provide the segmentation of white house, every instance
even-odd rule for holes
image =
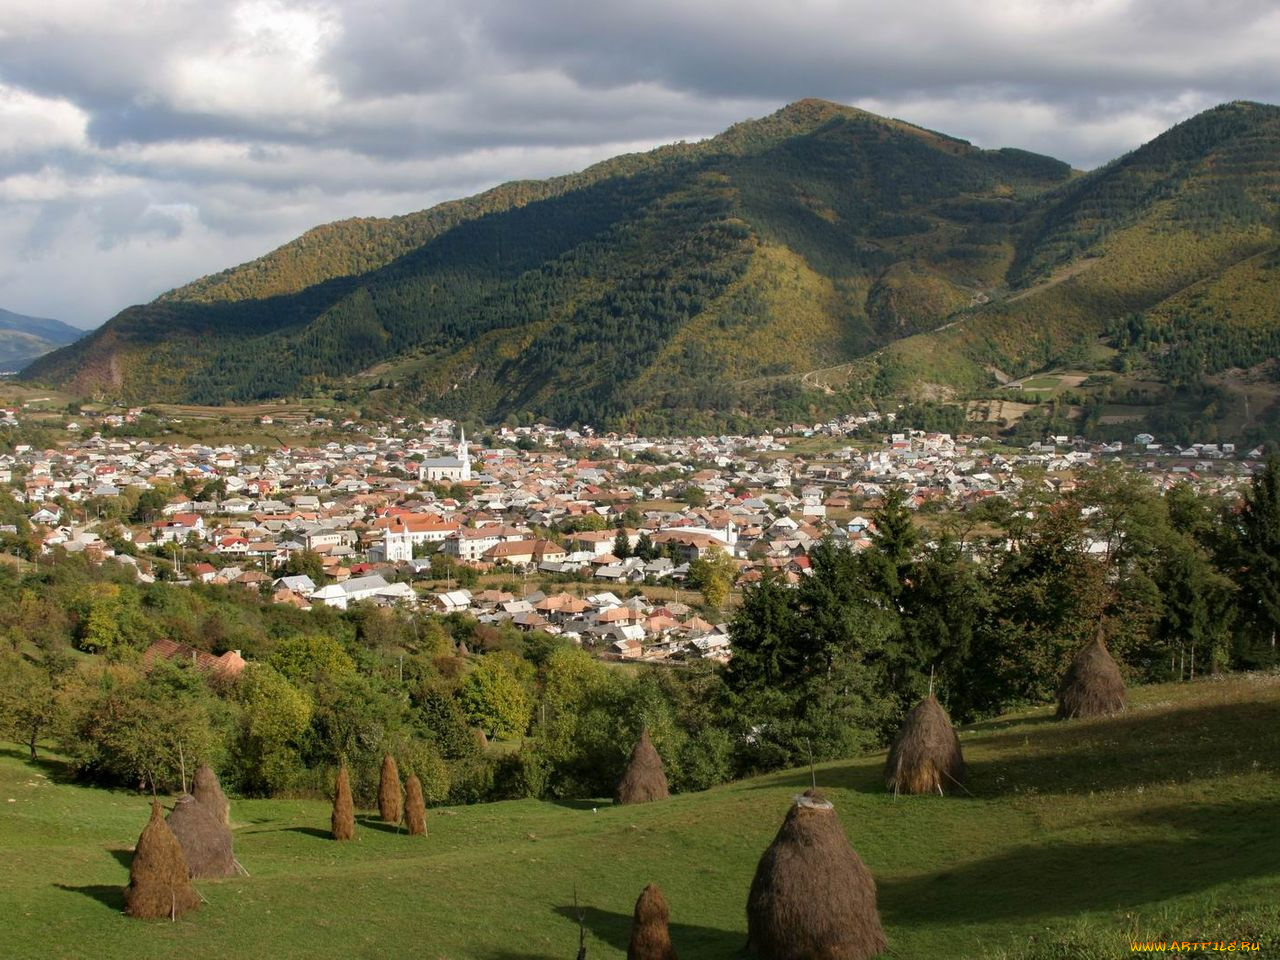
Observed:
[[[424,482],[469,482],[472,478],[471,461],[465,438],[464,428],[461,432],[456,454],[452,457],[431,458],[423,460],[419,467],[419,479]]]
[[[328,585],[312,593],[309,599],[345,610],[350,603],[379,597],[391,599],[412,601],[416,596],[408,585],[402,583],[390,584],[380,575],[375,574],[351,579],[341,583]]]

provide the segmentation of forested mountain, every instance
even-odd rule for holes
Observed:
[[[1047,194],[1027,218],[1004,291],[981,309],[959,312],[945,331],[896,343],[878,358],[879,389],[891,392],[922,381],[972,389],[990,383],[993,368],[1018,376],[1051,365],[1075,346],[1121,328],[1147,331],[1140,344],[1161,380],[1175,382],[1229,367],[1250,367],[1273,355],[1280,326],[1280,246],[1280,108],[1245,102],[1219,106],[1180,124],[1134,152]],[[1139,342],[1126,335],[1113,343],[1122,348]]]
[[[32,317],[0,309],[0,372],[10,372],[19,370],[36,358],[61,346],[71,343],[85,335],[84,331],[53,319]]]
[[[858,402],[868,395],[962,396],[1043,366],[1073,346],[1105,337],[1176,374],[1188,364],[1242,364],[1270,348],[1277,324],[1276,228],[1280,175],[1280,108],[1237,102],[1205,112],[1108,166],[1082,177],[1057,160],[1017,150],[982,150],[946,135],[823,101],[806,100],[702,142],[617,158],[566,178],[512,184],[401,218],[346,221],[318,228],[267,256],[125,310],[90,338],[40,360],[27,375],[122,400],[240,401],[325,391],[344,392],[368,408],[411,409],[494,420],[516,414],[644,429],[674,422],[696,425],[740,414],[796,416],[811,395]],[[1135,340],[1119,344],[1117,324],[1132,316]]]

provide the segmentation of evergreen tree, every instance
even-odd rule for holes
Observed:
[[[906,497],[901,489],[893,488],[886,494],[883,505],[873,515],[872,550],[864,557],[870,568],[872,585],[891,601],[897,602],[911,566],[919,549],[920,541],[911,512],[906,505]]]
[[[618,526],[613,545],[613,554],[620,559],[625,559],[631,556],[632,553],[629,538],[624,527]]]
[[[1257,666],[1274,664],[1277,660],[1276,637],[1280,627],[1280,459],[1273,455],[1260,473],[1254,476],[1232,526],[1236,578],[1241,587],[1241,606],[1252,633],[1254,642],[1239,653],[1246,664]]]
[[[1168,666],[1168,677],[1179,679],[1192,678],[1196,672],[1215,672],[1224,659],[1226,640],[1230,637],[1235,618],[1234,587],[1230,580],[1216,570],[1206,552],[1188,536],[1174,534],[1162,550],[1158,577],[1161,595],[1161,614],[1154,630],[1161,645],[1161,671],[1150,671],[1159,677]]]
[[[658,552],[647,530],[642,530],[637,539],[634,555],[648,562],[656,558]]]
[[[850,550],[825,540],[810,551],[813,573],[792,590],[769,578],[747,591],[743,605],[731,623],[735,655],[726,681],[736,697],[734,711],[740,721],[755,730],[755,743],[747,765],[770,766],[841,756],[874,742],[896,713],[896,699],[889,691],[889,667],[895,658],[895,614],[883,609],[866,583],[865,568]]]
[[[745,587],[742,604],[730,625],[734,654],[728,668],[726,678],[732,691],[742,693],[761,688],[780,686],[797,673],[800,666],[800,652],[796,641],[799,633],[797,595],[777,577],[767,576],[757,584]]]
[[[927,551],[915,569],[915,578],[904,590],[901,598],[903,660],[900,687],[905,703],[919,699],[927,692],[930,677],[934,678],[934,690],[948,707],[954,720],[963,721],[976,713],[970,693],[972,686],[969,674],[975,667],[971,656],[975,638],[990,605],[983,569],[968,559],[955,540],[944,536],[936,547]]]

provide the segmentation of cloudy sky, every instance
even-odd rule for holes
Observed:
[[[1226,99],[1280,100],[1280,6],[1273,0],[740,0],[194,0],[0,0],[0,307],[88,326],[195,277],[256,257],[316,224],[350,216],[409,212],[507,180],[568,172],[617,153],[707,135],[805,96],[825,97],[933,127],[985,146],[1020,145],[1090,168],[1140,144],[1179,120]]]

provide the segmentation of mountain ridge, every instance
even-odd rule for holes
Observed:
[[[0,308],[0,371],[17,371],[38,357],[85,336],[87,332],[54,319],[29,316]]]
[[[636,426],[761,416],[794,417],[814,408],[807,373],[851,364],[856,373],[822,391],[846,404],[880,396],[958,395],[995,386],[990,367],[1030,372],[1084,339],[1098,340],[1119,315],[1153,310],[1188,286],[1212,280],[1243,258],[1264,253],[1276,244],[1280,108],[1238,101],[1207,110],[1099,169],[1082,174],[1063,162],[1014,148],[986,150],[945,134],[826,101],[803,100],[702,141],[617,157],[564,177],[512,183],[403,217],[341,221],[319,227],[254,261],[193,282],[118,315],[94,337],[35,363],[30,375],[109,397],[227,402],[326,390],[350,397],[371,410],[420,409],[494,420],[519,416]]]

